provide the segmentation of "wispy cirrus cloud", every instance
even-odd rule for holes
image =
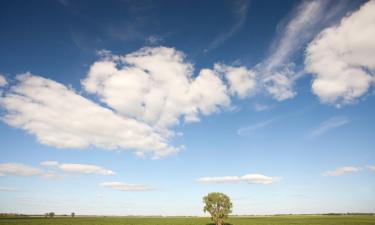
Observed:
[[[282,28],[278,38],[275,39],[272,45],[273,53],[261,63],[257,66],[258,71],[262,74],[262,80],[266,91],[274,98],[279,101],[281,101],[292,98],[297,94],[293,89],[294,83],[296,76],[291,58],[297,51],[301,49],[302,45],[312,38],[316,31],[316,27],[321,19],[322,14],[324,13],[327,5],[326,1],[304,1],[297,6],[293,11],[288,22],[286,22],[284,26],[280,25]]]
[[[354,173],[361,171],[363,169],[360,167],[351,166],[347,166],[345,167],[340,167],[330,171],[327,171],[322,174],[324,176],[339,176],[347,174]]]
[[[150,191],[154,190],[154,189],[146,185],[140,184],[132,184],[120,182],[105,182],[98,184],[103,187],[107,187],[118,190],[123,191]]]
[[[273,108],[275,106],[271,105],[258,103],[256,103],[253,105],[253,109],[257,112],[260,112],[269,110]]]
[[[313,139],[317,137],[322,135],[331,130],[342,126],[350,122],[349,118],[348,118],[344,116],[335,116],[331,118],[325,121],[324,121],[311,131],[309,135],[308,134],[308,139]]]
[[[287,18],[278,25],[280,31],[278,36],[274,40],[271,46],[271,54],[254,68],[261,76],[262,85],[265,91],[276,100],[281,101],[293,98],[297,93],[294,89],[294,82],[306,73],[300,69],[296,70],[294,60],[295,55],[303,49],[306,43],[313,39],[316,34],[323,28],[328,25],[330,21],[345,11],[345,5],[344,1],[339,4],[330,4],[330,2],[322,0],[314,0],[312,1],[303,1],[298,4]]]
[[[230,176],[210,177],[202,177],[198,179],[197,178],[197,182],[204,183],[228,183],[245,182],[251,184],[269,184],[273,183],[283,178],[279,177],[273,177],[267,176],[260,174],[246,174],[248,175],[240,176]]]
[[[0,187],[0,192],[20,192],[21,190],[17,188],[9,187]]]
[[[316,16],[319,16],[323,14],[327,8],[327,1],[313,0],[315,1],[304,1],[299,4],[291,13],[289,21],[287,21],[283,27],[280,23],[281,28],[279,36],[275,40],[272,47],[275,48],[273,53],[266,59],[265,63],[265,67],[266,71],[271,71],[279,67],[284,65],[290,58],[294,53],[301,49],[302,45],[317,32],[316,27],[322,18]]]
[[[228,31],[221,33],[210,43],[206,49],[204,49],[204,53],[211,51],[216,48],[222,44],[227,40],[240,31],[244,25],[246,21],[247,16],[250,3],[250,0],[236,0],[235,2],[234,0],[233,14],[235,17],[236,22],[233,25]]]
[[[162,36],[158,35],[152,35],[148,36],[145,40],[146,44],[151,45],[160,45],[164,40],[164,38]]]
[[[276,119],[277,118],[273,118],[271,119],[259,122],[255,124],[240,128],[237,130],[237,134],[241,136],[245,136],[250,134],[256,130],[264,128],[268,126],[273,123]]]

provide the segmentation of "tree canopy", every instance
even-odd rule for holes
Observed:
[[[208,195],[203,197],[203,201],[205,204],[204,208],[204,212],[208,212],[211,214],[211,218],[213,222],[217,225],[222,225],[224,221],[228,216],[228,214],[232,212],[232,204],[229,197],[226,195],[222,193],[217,192],[213,192],[208,194]]]

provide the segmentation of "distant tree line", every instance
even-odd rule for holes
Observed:
[[[47,218],[52,218],[56,215],[55,214],[54,212],[48,212],[50,213],[46,213],[45,216]]]
[[[0,217],[39,217],[44,216],[46,218],[52,218],[56,216],[55,212],[47,212],[49,213],[41,214],[28,214],[10,213],[0,213]],[[66,217],[71,216],[69,217],[74,217],[76,216],[75,212],[73,212],[69,215],[70,214],[61,214],[58,216],[62,217]]]
[[[30,216],[25,214],[11,213],[0,213],[0,217],[28,217]]]

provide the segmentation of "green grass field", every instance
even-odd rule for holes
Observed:
[[[87,217],[65,218],[60,218],[56,217],[51,219],[47,218],[0,218],[0,225],[46,225],[207,225],[211,224],[210,218],[198,218],[192,217],[188,218],[180,217],[163,217],[159,218],[151,217],[152,218],[144,217]],[[309,216],[280,216],[258,217],[232,217],[227,220],[228,223],[234,225],[375,225],[375,216],[355,215],[330,216],[318,215],[313,215]]]

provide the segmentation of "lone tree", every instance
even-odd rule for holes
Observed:
[[[203,201],[205,204],[204,208],[204,212],[208,212],[211,214],[211,218],[213,222],[217,225],[223,225],[224,219],[228,218],[228,214],[232,212],[232,204],[229,197],[226,195],[222,193],[216,192],[212,192],[214,193],[209,193],[207,196],[203,197]]]
[[[71,214],[72,219],[74,216],[75,218],[75,213],[73,211]]]
[[[49,214],[48,212],[48,215],[51,219],[52,218],[56,215],[55,214],[54,212],[50,212]]]

